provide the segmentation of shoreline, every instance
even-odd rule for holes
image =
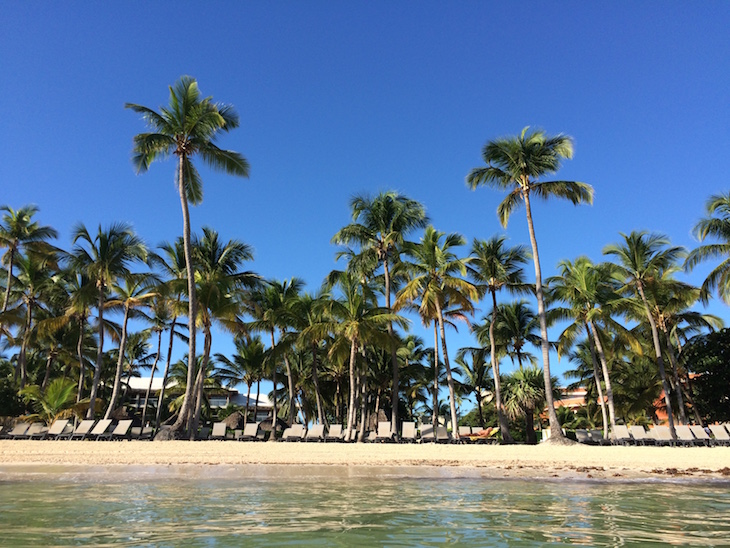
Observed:
[[[113,477],[130,479],[201,478],[300,478],[401,477],[511,479],[537,479],[545,481],[611,481],[730,482],[730,449],[723,447],[602,447],[578,445],[564,446],[541,445],[533,446],[381,444],[293,443],[253,443],[226,441],[168,441],[164,442],[126,441],[117,442],[0,440],[0,480],[68,479],[74,481],[107,481]]]

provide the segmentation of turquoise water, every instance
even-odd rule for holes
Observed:
[[[540,546],[547,543],[558,545],[623,546],[645,543],[708,546],[730,544],[730,489],[728,484],[613,483],[565,481],[557,482],[463,478],[419,478],[363,477],[329,479],[325,477],[252,480],[228,477],[115,479],[111,481],[89,480],[76,476],[69,479],[0,480],[0,546],[114,545],[119,546],[303,546]]]

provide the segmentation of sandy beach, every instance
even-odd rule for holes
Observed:
[[[402,475],[432,475],[458,477],[571,479],[622,480],[730,480],[730,447],[601,447],[580,445],[564,446],[543,445],[529,446],[382,444],[246,443],[227,441],[190,442],[186,441],[153,442],[27,441],[1,440],[0,445],[0,479],[29,474],[37,475],[72,472],[76,475],[101,473],[109,467],[172,473],[204,467],[210,472],[255,467],[270,474],[298,474],[304,466],[309,470],[326,469],[327,475],[345,475],[383,473]]]

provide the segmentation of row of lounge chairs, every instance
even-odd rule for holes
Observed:
[[[459,431],[459,440],[453,438],[450,432],[443,426],[438,426],[435,431],[432,426],[423,426],[419,433],[414,422],[403,422],[401,432],[398,441],[402,443],[492,443],[497,442],[496,431],[460,426]],[[328,429],[323,425],[314,425],[307,429],[301,424],[295,424],[285,429],[279,441],[286,442],[344,442],[345,428],[339,424],[331,425]],[[205,432],[201,437],[202,439],[248,441],[264,441],[265,433],[260,427],[260,423],[247,423],[243,429],[236,429],[230,432],[224,422],[214,423],[209,436]],[[391,429],[391,422],[379,422],[377,430],[369,432],[365,438],[365,442],[380,443],[391,443],[396,441]],[[358,431],[357,427],[354,432]]]
[[[58,419],[49,427],[39,422],[34,423],[20,422],[6,432],[0,429],[0,438],[4,439],[65,440],[105,440],[140,439],[152,439],[152,428],[132,428],[133,420],[120,420],[115,425],[111,419],[93,420],[83,420],[77,424],[75,428],[69,419]]]
[[[576,440],[582,443],[597,445],[609,445],[676,446],[730,446],[730,425],[708,425],[711,435],[701,425],[675,425],[676,439],[672,438],[669,426],[655,426],[648,431],[641,425],[617,425],[609,440],[603,438],[602,431],[598,430],[576,430]]]

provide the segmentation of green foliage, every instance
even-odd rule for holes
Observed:
[[[697,375],[692,381],[692,386],[695,403],[703,419],[708,422],[725,422],[730,420],[730,329],[726,328],[716,332],[693,338],[685,348],[681,355],[681,361],[690,372]]]
[[[24,406],[12,382],[9,378],[0,378],[0,416],[19,416],[24,410]]]
[[[72,380],[59,377],[51,382],[43,393],[38,385],[31,385],[20,391],[20,395],[33,406],[35,413],[26,417],[31,420],[40,420],[49,425],[57,419],[70,417],[73,413],[79,415],[88,407],[88,401],[83,400],[77,404],[75,403],[76,391],[76,384]]]

